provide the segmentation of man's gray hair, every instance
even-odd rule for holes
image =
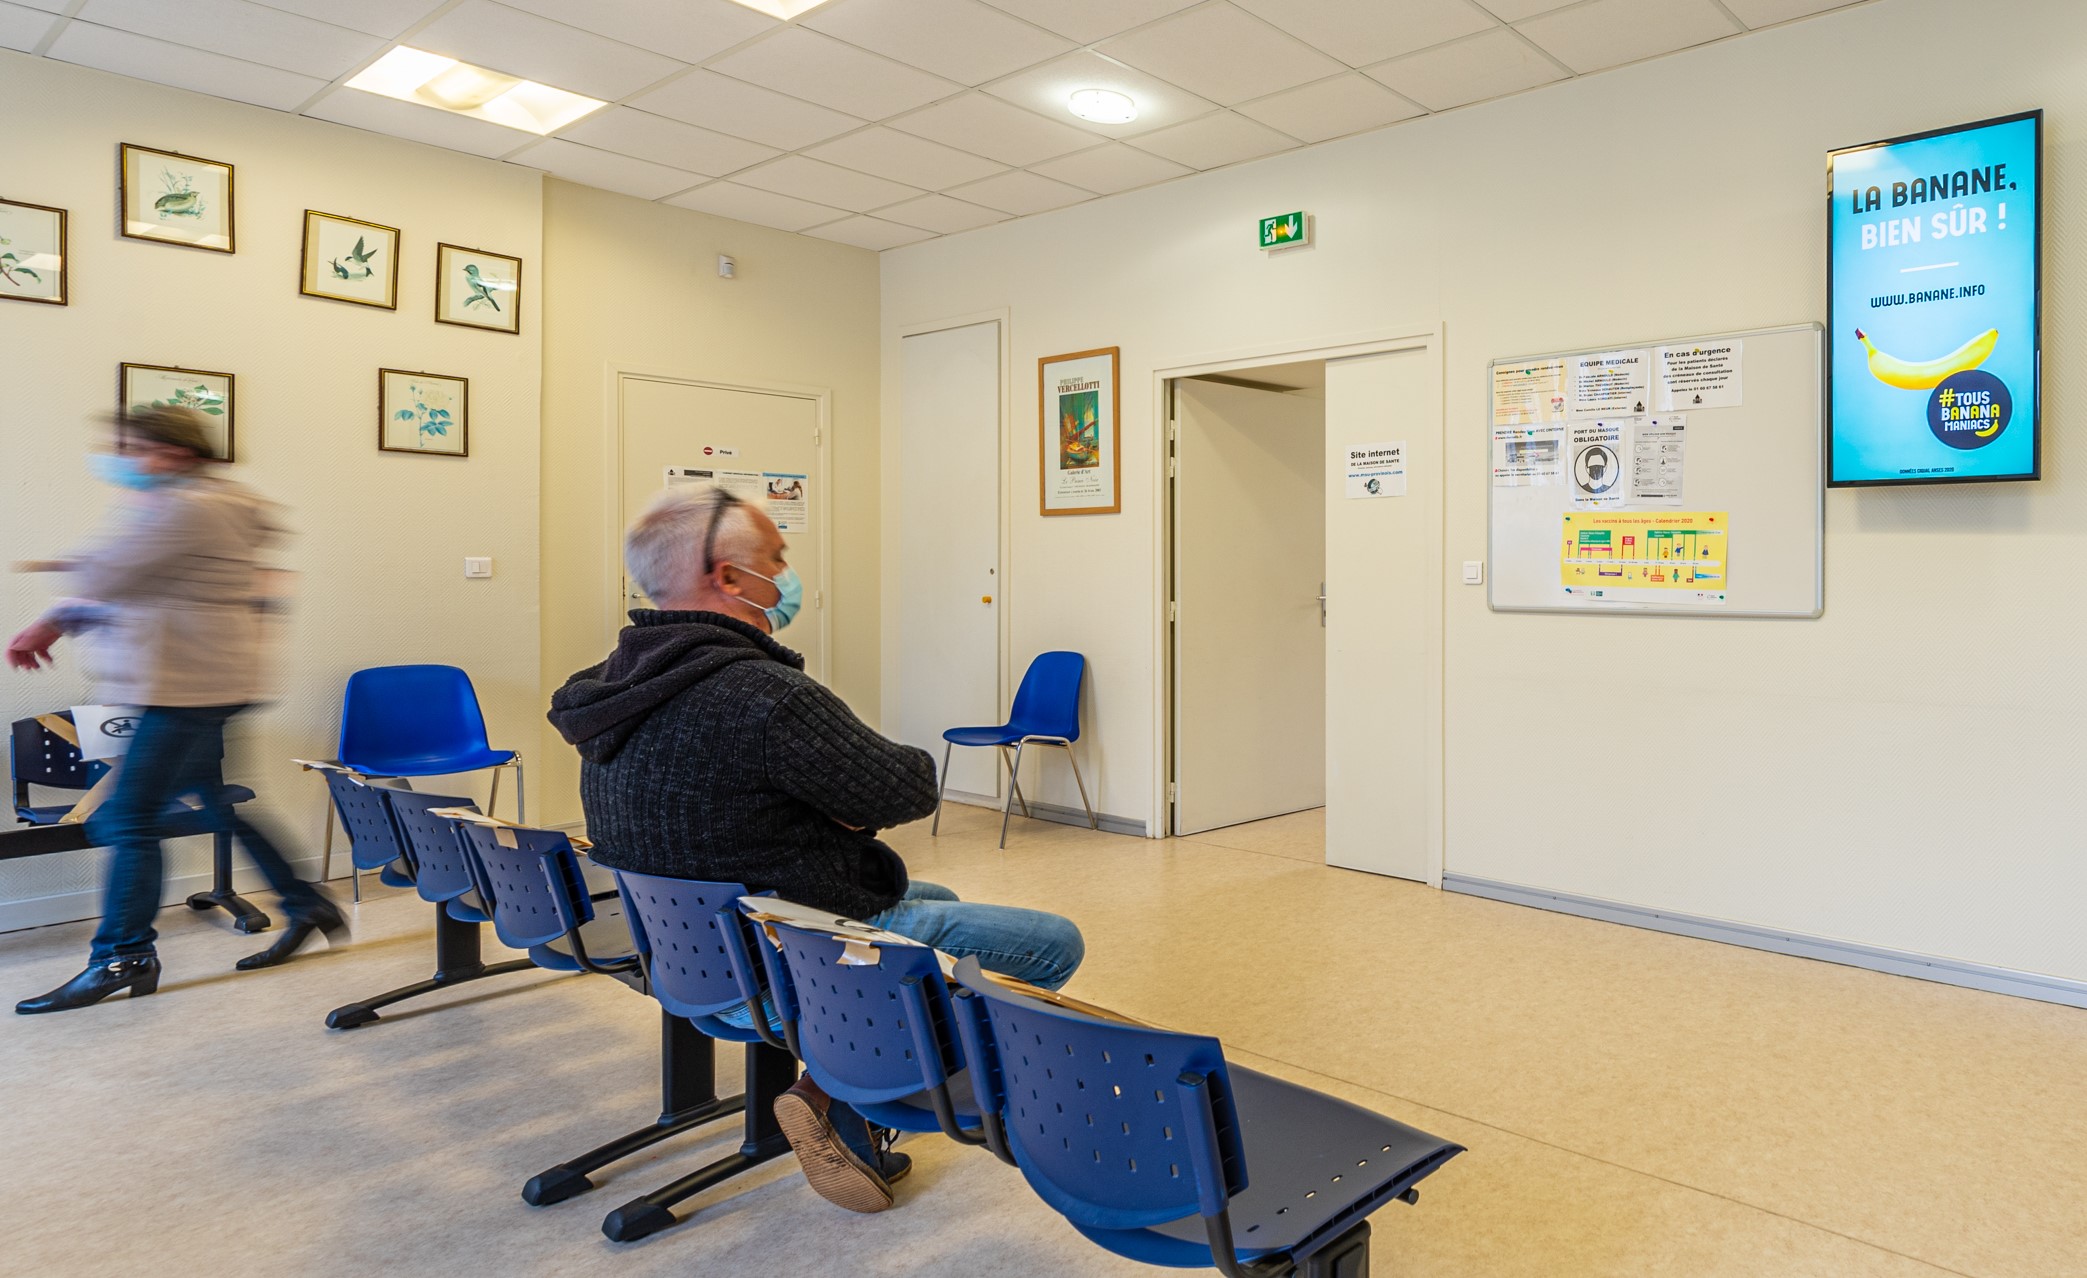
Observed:
[[[715,565],[705,562],[706,540],[713,540],[709,551],[718,563],[743,556],[754,533],[751,506],[718,487],[680,487],[667,489],[652,500],[627,530],[624,554],[626,567],[633,584],[654,602],[687,597]],[[711,539],[712,523],[716,522],[716,536]]]

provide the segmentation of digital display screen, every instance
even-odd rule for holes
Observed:
[[[1828,317],[1829,487],[2034,479],[2040,474],[2040,307],[2042,111],[2033,112],[1835,151],[1829,155],[1829,312]]]

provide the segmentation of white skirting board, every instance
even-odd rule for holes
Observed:
[[[0,903],[0,933],[68,922],[99,919],[104,903],[99,869],[93,888]],[[233,882],[236,890],[270,915],[272,924],[281,923],[281,911],[260,873],[241,858],[235,842]],[[166,878],[161,900],[161,908],[182,904],[192,894],[211,890],[214,881],[207,857],[199,871],[170,875]],[[290,861],[299,876],[315,878],[321,866],[318,856]],[[337,847],[335,861],[336,876],[344,879],[346,862]]]
[[[1084,810],[1030,800],[1029,813],[1036,819],[1067,825],[1088,826],[1088,816]],[[1105,832],[1147,838],[1149,827],[1145,821],[1097,812],[1098,828]],[[945,803],[985,808],[997,813],[1001,812],[1001,801],[986,797],[950,791],[945,797]],[[1024,815],[1021,804],[1017,801],[1013,810],[1016,816]]]
[[[1443,889],[1495,900],[1729,944],[2064,1005],[2087,1008],[2087,982],[1790,932],[1461,875],[1444,874]]]

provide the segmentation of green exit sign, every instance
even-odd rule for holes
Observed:
[[[1309,242],[1309,221],[1305,212],[1299,211],[1259,219],[1259,247],[1265,250],[1289,247]]]

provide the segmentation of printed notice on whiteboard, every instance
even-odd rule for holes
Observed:
[[[739,499],[756,503],[761,501],[764,493],[763,476],[757,472],[687,467],[667,467],[665,474],[665,486],[669,488],[688,486],[713,486],[721,488]]]
[[[1492,485],[1497,488],[1553,486],[1562,483],[1566,428],[1562,425],[1498,426],[1493,432]]]
[[[1495,427],[1561,421],[1566,417],[1566,361],[1561,358],[1535,361],[1524,365],[1494,365],[1493,370],[1493,422]]]
[[[761,507],[776,524],[779,531],[789,534],[801,534],[809,530],[809,478],[803,474],[764,472],[761,476]]]
[[[1654,347],[1652,354],[1654,381],[1654,408],[1662,413],[1742,406],[1744,340],[1734,338],[1707,344]]]
[[[1407,490],[1405,443],[1401,442],[1350,445],[1347,450],[1345,481],[1346,496],[1351,499],[1362,499],[1406,496]]]
[[[1628,431],[1623,421],[1597,421],[1572,427],[1572,503],[1577,508],[1620,507],[1628,494],[1629,475],[1625,467]]]
[[[1637,349],[1606,352],[1573,357],[1570,362],[1569,377],[1570,409],[1572,417],[1626,417],[1646,414],[1651,393],[1651,368],[1650,351]]]
[[[1646,418],[1636,423],[1632,435],[1632,503],[1645,506],[1680,506],[1683,502],[1686,418],[1680,414]]]

